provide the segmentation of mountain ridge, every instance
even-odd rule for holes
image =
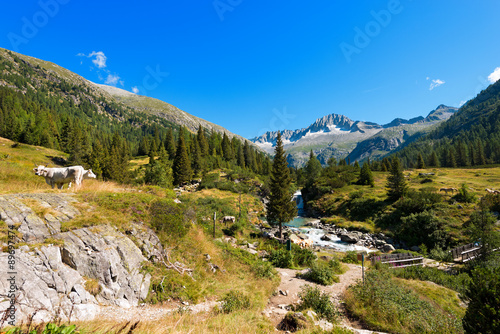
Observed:
[[[326,164],[330,156],[339,159],[347,158],[352,161],[365,159],[377,149],[382,151],[377,156],[378,158],[403,144],[410,138],[416,139],[421,136],[415,134],[419,132],[426,133],[427,129],[447,119],[459,109],[441,104],[436,109],[431,111],[426,117],[420,116],[407,120],[398,117],[389,123],[382,125],[367,121],[354,121],[344,115],[334,113],[323,116],[307,127],[295,130],[283,130],[281,134],[285,148],[289,154],[288,161],[295,166],[301,166],[306,160],[310,150],[314,152],[322,164]],[[262,149],[271,154],[275,145],[278,131],[271,131],[250,140]],[[383,139],[386,143],[365,144],[376,138]],[[394,138],[387,138],[389,132],[393,134]],[[369,150],[367,155],[363,149]]]

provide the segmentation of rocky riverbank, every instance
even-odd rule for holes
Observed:
[[[301,239],[311,237],[305,233],[306,229],[311,229],[308,231],[317,231],[321,236],[321,240],[326,242],[321,244],[315,243],[314,247],[338,248],[334,244],[339,241],[348,245],[369,249],[374,251],[389,252],[398,249],[408,249],[404,243],[396,241],[382,233],[373,234],[369,233],[365,233],[358,231],[349,231],[343,228],[340,228],[334,225],[322,223],[318,220],[307,222],[303,229],[285,226],[283,226],[283,235],[285,239],[289,239],[292,234],[298,235]],[[264,237],[271,238],[279,238],[279,228],[270,226],[266,224],[259,224],[258,227]],[[328,242],[331,242],[330,247]]]

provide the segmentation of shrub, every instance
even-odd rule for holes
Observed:
[[[477,268],[472,273],[473,279],[465,293],[466,300],[470,302],[463,320],[463,324],[467,333],[500,333],[500,299],[498,296],[500,289],[500,267],[496,268]]]
[[[419,191],[409,190],[404,198],[401,199],[395,203],[395,207],[400,211],[401,215],[406,216],[412,214],[419,213],[429,209],[433,208],[442,201],[442,196],[434,191],[434,189],[430,188],[424,188]]]
[[[358,262],[357,255],[356,251],[346,251],[342,259],[341,260],[342,262],[347,263],[357,264]]]
[[[309,270],[305,273],[299,276],[303,278],[322,285],[330,285],[335,282],[339,283],[339,278],[335,274],[334,270],[326,264],[318,263],[314,263]]]
[[[301,289],[299,296],[301,298],[301,302],[298,307],[300,310],[304,310],[310,308],[314,310],[320,317],[325,319],[331,322],[335,322],[337,318],[338,313],[334,305],[330,299],[329,294],[321,292],[320,288],[314,287],[314,288],[308,285],[304,285]]]
[[[227,314],[236,311],[250,308],[250,300],[248,296],[244,296],[239,292],[231,290],[223,297],[221,307],[221,311]]]
[[[300,266],[308,266],[312,265],[316,257],[315,253],[309,249],[299,247],[298,245],[292,244],[292,249],[293,257],[295,265]]]
[[[433,211],[425,211],[420,213],[412,214],[406,217],[402,217],[397,236],[411,245],[416,245],[425,244],[429,250],[437,247],[443,247],[448,244],[450,237],[443,227],[444,225],[444,221],[436,216]]]
[[[390,271],[386,270],[371,270],[366,273],[364,283],[349,288],[346,294],[346,304],[348,309],[352,314],[361,318],[370,328],[391,333],[462,333],[463,331],[460,321],[460,316],[441,308],[433,303],[428,301],[401,282],[393,279]]]
[[[466,288],[469,284],[471,280],[469,275],[466,273],[452,274],[436,268],[416,266],[412,266],[410,267],[393,269],[392,273],[397,277],[408,279],[417,279],[423,281],[430,281],[463,294]]]
[[[468,187],[464,184],[463,183],[461,187],[458,191],[458,194],[452,197],[454,199],[459,202],[466,203],[472,203],[476,202],[478,196],[474,193],[469,191]]]
[[[159,199],[151,204],[150,210],[152,227],[158,232],[167,232],[168,235],[174,237],[181,238],[186,235],[191,225],[185,214],[185,205],[176,203],[172,200],[168,199]]]
[[[271,251],[268,258],[271,264],[272,263],[275,267],[284,268],[292,268],[294,264],[293,252],[287,250],[282,247],[277,248],[279,249],[271,250]]]

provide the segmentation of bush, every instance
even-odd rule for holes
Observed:
[[[330,285],[334,283],[334,282],[339,283],[339,278],[335,274],[334,270],[326,264],[318,263],[314,263],[309,270],[305,273],[299,276],[303,278],[322,285]]]
[[[301,289],[299,296],[301,298],[301,302],[298,307],[299,310],[304,310],[310,308],[314,310],[320,317],[325,319],[331,322],[335,322],[337,318],[338,313],[334,305],[330,299],[329,294],[321,292],[320,288],[314,287],[314,288],[308,285],[304,285]]]
[[[430,188],[424,188],[419,191],[409,190],[405,197],[401,199],[395,203],[395,207],[400,211],[401,215],[406,216],[412,214],[419,213],[433,208],[442,201],[442,196],[434,191],[434,189]]]
[[[408,279],[417,279],[423,281],[430,281],[463,294],[466,288],[469,284],[471,280],[469,275],[467,273],[451,274],[437,268],[416,266],[412,266],[410,267],[393,269],[392,273],[397,277]]]
[[[309,249],[299,247],[298,245],[292,244],[292,249],[293,257],[295,265],[300,266],[309,266],[313,264],[316,257],[315,253]]]
[[[353,315],[358,317],[372,329],[392,333],[462,333],[463,329],[460,322],[460,316],[455,314],[447,308],[443,309],[431,302],[421,298],[421,295],[406,287],[404,283],[393,279],[391,273],[387,270],[371,270],[366,273],[364,283],[349,288],[346,294],[346,304],[348,309]]]
[[[167,232],[168,235],[174,237],[181,238],[185,236],[189,230],[191,223],[187,218],[185,214],[186,212],[184,205],[176,203],[172,200],[168,199],[159,199],[151,204],[150,210],[152,227],[158,232]]]
[[[474,193],[469,191],[467,186],[463,183],[462,186],[459,190],[457,195],[453,196],[452,198],[459,202],[464,203],[475,203],[477,199],[477,195]]]
[[[277,248],[279,249],[271,250],[271,251],[268,258],[271,264],[272,263],[275,267],[284,268],[293,268],[294,264],[293,252],[287,250],[282,247]]]
[[[341,261],[345,263],[358,264],[357,254],[356,251],[346,251]]]
[[[248,296],[244,296],[239,292],[231,290],[223,297],[221,307],[221,311],[227,314],[236,311],[250,308],[250,300]]]

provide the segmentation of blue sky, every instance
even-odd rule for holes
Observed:
[[[349,1],[345,0],[289,1],[238,0],[130,1],[23,0],[3,2],[0,14],[0,47],[56,63],[94,82],[108,84],[166,101],[192,114],[225,127],[235,133],[251,138],[270,130],[301,128],[330,113],[343,114],[354,120],[371,121],[384,124],[397,117],[408,118],[426,115],[440,104],[458,106],[474,96],[500,76],[500,46],[498,42],[500,2],[491,0],[473,2],[463,0],[435,1],[419,0]]]

